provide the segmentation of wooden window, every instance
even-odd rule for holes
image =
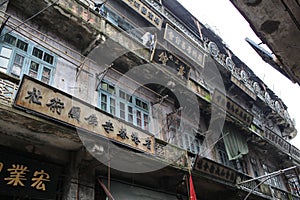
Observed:
[[[9,33],[4,36],[2,43],[0,43],[0,70],[6,73],[8,73],[19,78],[21,78],[23,74],[28,74],[28,75],[37,79],[47,84],[51,84],[55,61],[55,56],[47,52],[42,48],[37,47],[37,45],[32,42],[28,42],[24,39],[17,35],[12,33]]]
[[[25,57],[17,53],[15,56],[12,68],[11,73],[16,76],[19,77],[21,76],[23,66],[25,58]]]
[[[8,48],[4,47],[2,47],[0,54],[0,69],[2,72],[6,72],[8,68],[10,59],[11,58],[12,50]]]
[[[115,87],[111,84],[106,82],[107,81],[102,81],[100,85],[100,109],[104,111],[108,112],[115,116],[120,118],[134,125],[149,131],[149,113],[148,102],[140,99],[133,95],[131,95],[119,88]],[[106,100],[104,104],[104,95]]]

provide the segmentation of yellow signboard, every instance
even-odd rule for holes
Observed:
[[[95,133],[101,136],[112,140],[141,151],[153,154],[155,153],[154,145],[155,141],[154,136],[147,133],[119,119],[117,119],[106,113],[74,97],[36,80],[28,76],[24,76],[16,97],[14,105],[19,108],[32,111],[43,116],[90,132]]]

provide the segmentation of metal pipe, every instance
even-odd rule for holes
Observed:
[[[285,169],[280,170],[264,175],[248,180],[238,183],[238,185],[244,184],[250,182],[263,178],[270,176],[271,176],[283,173],[286,171],[288,171],[296,168],[298,166],[292,166],[294,167],[290,167]]]
[[[297,168],[295,167],[297,166],[292,166],[294,167],[291,167],[281,170],[273,172],[269,174],[264,175],[256,178],[245,181],[242,182],[238,184],[238,185],[246,183],[257,180],[261,178],[263,178],[267,177],[266,179],[262,181],[253,188],[251,189],[247,195],[243,200],[247,200],[247,198],[251,195],[253,191],[265,182],[273,177],[283,173],[286,171],[293,169]],[[272,195],[273,197],[273,194]]]

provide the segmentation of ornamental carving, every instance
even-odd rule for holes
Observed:
[[[213,57],[217,57],[219,53],[219,49],[217,45],[213,42],[209,42],[208,47],[210,53]]]
[[[232,72],[235,67],[235,65],[231,58],[229,57],[227,57],[226,60],[226,66],[229,71]]]

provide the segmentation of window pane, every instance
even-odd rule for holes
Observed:
[[[130,106],[128,106],[128,122],[133,123],[133,108]]]
[[[139,111],[135,112],[137,113],[137,124],[140,128],[142,125],[141,112]]]
[[[106,111],[107,111],[107,95],[103,94],[101,94],[101,110]]]
[[[146,110],[148,110],[148,104],[144,102],[142,102],[142,108]]]
[[[43,55],[43,51],[35,47],[34,48],[32,54],[34,56],[38,58],[42,59]]]
[[[53,56],[52,56],[47,53],[45,53],[44,56],[43,60],[48,63],[51,64],[53,64]]]
[[[132,103],[132,96],[128,94],[126,94],[126,98],[128,102]]]
[[[136,100],[136,105],[140,107],[142,107],[142,103],[141,100],[137,99]]]
[[[3,46],[1,50],[0,63],[0,67],[1,71],[6,73],[6,69],[8,68],[9,61],[12,51],[13,50],[4,47]]]
[[[4,38],[4,42],[8,43],[15,46],[16,44],[16,39],[17,41],[16,37],[13,36],[9,34],[6,34]]]
[[[113,115],[115,115],[115,99],[111,98],[110,99],[110,113]]]
[[[37,78],[37,76],[39,68],[39,64],[33,61],[31,61],[29,72],[29,76],[34,77],[32,78]]]
[[[17,43],[17,48],[18,48],[26,52],[28,48],[28,43],[25,42],[21,40],[18,40]]]
[[[101,82],[101,89],[106,91],[112,94],[115,94],[115,87],[105,82]]]
[[[149,130],[149,125],[148,127],[149,122],[148,115],[146,114],[144,114],[143,118],[144,116],[144,128],[145,130]]]
[[[13,65],[11,73],[14,75],[18,76],[19,77],[21,75],[23,63],[24,63],[24,56],[17,54],[16,54]]]
[[[101,89],[105,90],[106,92],[108,89],[108,84],[104,82],[102,82],[101,85]]]
[[[108,85],[108,92],[112,94],[115,94],[115,87],[111,85]]]
[[[119,90],[119,97],[123,99],[125,99],[125,92],[121,90]]]
[[[13,50],[3,47],[1,50],[1,56],[8,58],[10,58],[12,51]]]
[[[125,119],[125,104],[121,102],[120,103],[120,118]]]
[[[43,69],[42,76],[42,80],[41,81],[45,83],[49,84],[50,80],[51,70],[49,68],[45,67]]]
[[[0,58],[0,68],[2,72],[6,72],[7,66],[8,68],[9,59],[1,57]]]

